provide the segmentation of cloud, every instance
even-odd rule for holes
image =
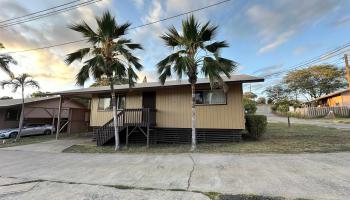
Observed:
[[[285,32],[279,35],[278,35],[276,39],[270,43],[267,44],[259,49],[258,53],[265,53],[272,50],[276,48],[290,39],[295,33],[295,31],[291,30],[292,31]]]
[[[276,64],[274,65],[273,65],[261,68],[253,72],[252,74],[257,75],[263,77],[264,77],[271,74],[278,72],[282,69],[283,69],[284,64]]]
[[[317,1],[319,0],[298,1],[276,0],[265,4],[259,3],[252,5],[247,9],[246,14],[250,22],[256,30],[260,41],[264,46],[258,50],[261,53],[265,53],[278,47],[286,42],[295,35],[299,34],[307,27],[313,26],[321,21],[325,16],[334,11],[337,7],[338,1],[329,0]]]
[[[335,22],[331,23],[336,26],[340,26],[350,23],[350,16],[346,16],[342,18],[337,20]]]
[[[67,28],[68,24],[76,23],[83,20],[95,27],[95,15],[100,15],[104,10],[110,6],[112,0],[105,0],[100,2],[56,15],[38,20],[10,27],[0,30],[1,38],[1,42],[6,46],[6,51],[18,51],[26,49],[37,48],[37,47],[77,40],[82,39],[81,35]],[[69,53],[85,46],[85,43],[76,43],[74,44],[36,51],[31,51],[20,53],[11,54],[18,62],[18,66],[11,66],[11,68],[16,75],[25,72],[31,74],[35,80],[38,80],[44,91],[55,91],[62,90],[62,88],[73,87],[75,83],[75,76],[82,64],[80,63],[75,63],[71,66],[67,66],[64,62],[65,56]],[[29,12],[20,1],[8,1],[2,4],[3,11],[0,14],[0,19],[2,20],[23,15]],[[9,78],[5,74],[0,72],[0,80]],[[43,7],[52,7],[52,5],[43,0]],[[12,95],[9,90],[1,91],[8,95]],[[17,92],[14,96],[20,96]]]
[[[134,3],[138,9],[139,9],[143,8],[144,4],[144,0],[133,0]]]

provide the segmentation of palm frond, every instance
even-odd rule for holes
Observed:
[[[29,87],[40,89],[40,86],[38,82],[34,80],[29,80],[25,82],[24,86],[31,86]]]
[[[82,33],[84,37],[88,39],[88,41],[94,44],[98,43],[100,40],[100,38],[84,20],[83,22],[75,24],[70,25],[69,28],[75,31]]]
[[[84,57],[90,52],[90,48],[83,48],[81,49],[80,49],[75,52],[71,53],[66,56],[65,63],[69,65],[75,61],[77,61],[81,62]]]
[[[222,48],[224,48],[229,47],[228,43],[225,41],[222,41],[218,42],[213,42],[213,43],[206,46],[205,45],[205,49],[212,53],[214,53],[221,49]]]
[[[201,39],[206,42],[206,41],[210,41],[211,40],[216,36],[216,32],[218,28],[217,26],[210,25],[210,22],[207,22],[202,28],[200,32]]]
[[[80,86],[83,86],[85,82],[89,79],[90,65],[84,65],[80,70],[76,76],[76,84]]]
[[[16,65],[17,63],[11,56],[4,54],[2,55],[0,55],[0,69],[1,69],[9,75],[11,76],[9,77],[13,77],[13,74],[10,69],[9,65],[12,64]]]
[[[163,69],[160,73],[159,79],[161,83],[162,84],[164,85],[165,81],[168,77],[171,77],[171,66],[169,65],[166,66],[165,65]],[[159,68],[158,71],[159,73]]]
[[[113,17],[109,11],[107,11],[103,13],[101,17],[97,17],[96,20],[96,21],[98,25],[98,29],[97,33],[104,39],[102,40],[108,41],[105,39],[110,39],[112,40],[118,37],[114,37],[115,33],[115,31],[117,28],[116,22],[114,17]]]
[[[134,87],[135,84],[138,79],[138,76],[131,66],[129,66],[128,69],[128,80],[130,87]]]
[[[125,23],[119,26],[116,26],[116,29],[114,31],[114,37],[116,38],[126,35],[127,29],[132,25],[129,23]]]

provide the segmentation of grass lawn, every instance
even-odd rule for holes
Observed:
[[[13,138],[5,139],[1,139],[0,142],[0,148],[16,146],[43,142],[51,140],[53,140],[56,138],[55,135],[35,135],[31,136],[25,136],[20,138],[20,140],[15,143]],[[75,138],[82,137],[81,135],[77,134],[71,134],[69,135],[65,134],[61,134],[60,137],[61,139],[65,138],[67,139],[71,138]]]
[[[240,142],[234,143],[206,144],[198,144],[198,152],[207,153],[219,153],[223,152],[230,153],[293,153],[316,152],[329,152],[350,151],[350,131],[307,125],[300,125],[294,124],[290,129],[285,123],[270,123],[264,136],[260,141],[254,141],[247,139]],[[150,153],[188,153],[190,148],[190,144],[181,145],[177,144],[161,144],[153,145],[148,149],[146,149],[144,144],[136,145],[129,145],[129,148],[122,147],[121,153],[141,153],[145,152]],[[114,153],[114,146],[108,146],[98,147],[93,144],[89,145],[75,145],[63,151],[65,152],[76,153]]]

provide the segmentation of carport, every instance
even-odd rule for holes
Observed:
[[[57,95],[52,97],[34,98],[29,98],[25,99],[24,119],[24,123],[38,123],[51,124],[55,127],[60,127],[60,132],[74,133],[81,132],[87,132],[89,125],[89,110],[86,105],[80,103],[71,99],[61,99]],[[21,107],[22,99],[9,99],[7,100],[0,100],[0,129],[5,128],[14,128],[18,127],[21,111]],[[58,105],[62,105],[59,109]]]

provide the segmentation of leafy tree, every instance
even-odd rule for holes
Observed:
[[[220,50],[229,46],[226,41],[217,41],[213,42],[218,27],[212,25],[208,22],[204,24],[198,22],[192,14],[187,20],[183,20],[182,25],[182,31],[178,32],[174,26],[170,27],[167,32],[161,36],[166,45],[171,48],[174,52],[162,60],[157,65],[160,83],[164,84],[165,80],[173,74],[174,72],[180,80],[185,74],[188,78],[188,80],[191,85],[192,101],[192,142],[191,151],[196,150],[196,128],[195,124],[196,120],[195,95],[195,87],[198,77],[198,73],[202,73],[206,77],[208,77],[212,88],[215,83],[225,85],[221,76],[223,74],[229,77],[231,72],[236,68],[236,64],[234,61],[221,57],[219,53]]]
[[[246,113],[249,114],[255,114],[255,113],[257,110],[257,103],[253,100],[249,98],[243,98],[243,105]]]
[[[115,138],[115,150],[119,150],[120,146],[119,141],[119,132],[117,122],[117,115],[116,98],[114,90],[114,84],[116,80],[122,80],[127,77],[129,86],[133,87],[138,77],[134,70],[141,70],[143,66],[139,63],[139,59],[132,54],[132,50],[138,49],[142,49],[141,45],[134,43],[129,39],[123,38],[131,24],[127,23],[119,25],[109,11],[107,11],[100,17],[96,17],[97,29],[95,32],[86,22],[71,25],[69,28],[80,33],[88,40],[90,47],[80,49],[72,53],[67,55],[66,62],[69,65],[75,61],[81,62],[85,57],[84,65],[76,77],[78,85],[83,85],[90,77],[90,73],[95,80],[99,80],[105,76],[109,81],[113,111]]]
[[[15,92],[19,89],[21,89],[22,102],[21,115],[19,123],[19,128],[18,133],[15,140],[16,142],[20,137],[21,133],[23,124],[24,116],[24,106],[25,108],[24,99],[24,91],[26,87],[30,87],[40,89],[39,84],[37,81],[33,80],[31,76],[29,74],[23,73],[25,74],[21,74],[16,77],[13,77],[9,80],[0,82],[1,87],[4,89],[5,87],[9,87],[12,88],[12,91]]]
[[[256,102],[258,103],[256,104],[266,104],[266,100],[265,97],[259,97]]]
[[[346,81],[344,71],[332,65],[318,65],[316,66],[312,66],[305,69],[295,70],[297,71],[290,72],[284,77],[284,81],[287,85],[290,90],[300,94],[303,94],[306,98],[310,97],[314,99],[333,92],[337,90],[346,86]]]
[[[0,54],[0,69],[2,70],[12,77],[13,77],[13,73],[11,71],[9,67],[10,64],[17,64],[17,62],[10,56],[6,54]],[[0,50],[5,48],[3,44],[1,42],[0,45]]]
[[[289,98],[289,91],[286,87],[281,84],[277,85],[276,85],[268,87],[264,92],[267,96],[270,103],[274,102],[275,103],[280,101],[285,100]]]
[[[35,91],[37,92],[33,92],[30,96],[32,98],[47,97],[51,96],[53,95],[49,92]]]
[[[252,92],[245,92],[243,95],[243,97],[251,99],[253,99],[257,98],[257,95]]]
[[[0,96],[0,100],[2,100],[13,99],[13,97],[7,96],[2,96],[1,98]]]
[[[110,86],[110,79],[109,79],[105,77],[101,78],[95,81],[95,83],[94,83],[89,87],[95,87],[106,86]],[[126,78],[123,77],[119,78],[113,78],[113,84],[116,85],[128,84],[129,82],[130,81]]]

